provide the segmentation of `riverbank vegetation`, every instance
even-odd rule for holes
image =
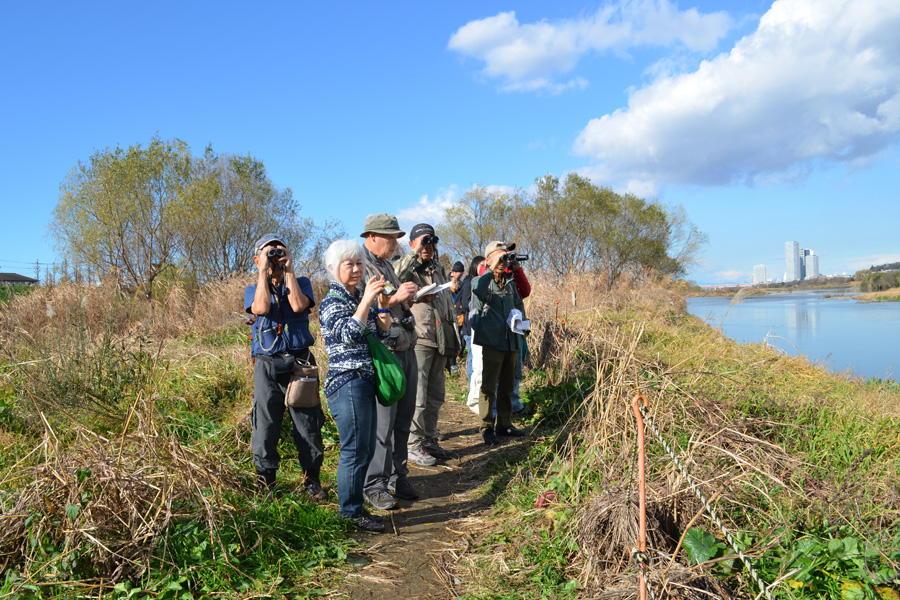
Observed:
[[[629,552],[635,538],[635,432],[629,401],[636,392],[648,394],[652,419],[699,482],[778,597],[820,597],[848,585],[871,595],[886,588],[899,560],[900,426],[896,386],[845,380],[801,359],[776,355],[762,346],[739,346],[684,312],[681,296],[662,280],[600,293],[593,278],[562,281],[534,277],[529,312],[536,333],[529,339],[534,365],[524,387],[535,443],[527,462],[517,465],[490,513],[460,524],[469,539],[454,566],[469,598],[568,598],[636,588]],[[0,435],[3,445],[0,497],[5,527],[0,532],[1,595],[11,598],[110,597],[114,598],[307,597],[334,591],[352,542],[346,523],[298,493],[301,474],[286,460],[280,482],[282,497],[268,502],[254,490],[249,448],[251,375],[240,301],[244,279],[207,285],[194,296],[178,285],[157,289],[157,301],[135,300],[114,287],[50,286],[16,299],[0,313]],[[658,590],[698,588],[752,598],[755,588],[659,444],[648,435],[651,579]],[[326,425],[326,485],[333,488],[337,438],[332,421]]]
[[[468,521],[468,548],[458,563],[460,576],[475,578],[469,598],[634,598],[638,580],[630,552],[637,539],[637,470],[635,419],[630,403],[637,392],[649,397],[651,419],[696,481],[776,598],[896,598],[900,556],[900,390],[890,382],[847,380],[801,358],[775,354],[763,345],[740,345],[681,310],[679,295],[653,285],[606,294],[580,294],[595,301],[557,320],[554,305],[538,293],[529,314],[546,328],[530,342],[536,366],[529,379],[528,403],[535,425],[546,430],[491,515]],[[657,439],[647,431],[648,573],[658,597],[756,597],[760,591]],[[583,280],[573,287],[584,290],[591,282]]]

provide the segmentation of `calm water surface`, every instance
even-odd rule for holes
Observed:
[[[793,355],[805,355],[811,360],[821,362],[834,372],[851,372],[858,376],[898,379],[897,371],[900,366],[900,302],[860,303],[839,291],[830,290],[826,292],[807,292],[790,294],[746,297],[729,307],[732,297],[688,298],[687,311],[715,327],[721,327],[725,335],[740,342],[767,343]]]

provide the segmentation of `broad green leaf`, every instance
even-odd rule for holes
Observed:
[[[702,563],[714,557],[720,548],[718,541],[712,534],[696,527],[690,528],[685,536],[683,545],[689,557],[694,564]]]

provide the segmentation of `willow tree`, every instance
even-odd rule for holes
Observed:
[[[441,240],[441,248],[454,256],[468,259],[483,254],[488,243],[495,240],[513,242],[519,232],[518,220],[520,216],[519,208],[524,201],[523,193],[517,190],[512,192],[480,186],[474,186],[465,192],[460,200],[446,211],[437,232]]]
[[[147,146],[137,145],[124,149],[118,147],[95,152],[87,162],[78,162],[61,186],[58,203],[53,212],[50,229],[56,245],[72,263],[85,265],[95,272],[114,275],[126,288],[142,291],[151,299],[154,282],[164,270],[172,266],[181,245],[179,218],[185,214],[185,190],[191,180],[191,158],[188,146],[179,140],[164,141],[155,136]]]

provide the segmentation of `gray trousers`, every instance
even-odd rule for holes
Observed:
[[[286,408],[284,396],[290,374],[277,374],[271,361],[267,360],[263,357],[257,357],[254,368],[254,398],[251,416],[252,427],[251,444],[254,465],[257,470],[278,468],[280,457],[277,446],[281,436],[284,413],[288,409],[292,425],[293,438],[298,455],[298,460],[304,472],[318,479],[324,456],[321,430],[325,420],[321,405],[311,408]]]
[[[413,417],[409,440],[409,447],[413,448],[423,444],[436,443],[438,432],[437,427],[440,408],[444,402],[445,396],[445,379],[444,370],[447,363],[447,357],[438,353],[438,348],[417,345],[415,351],[418,364],[418,379],[416,390],[415,412]]]
[[[503,351],[488,347],[482,347],[482,380],[479,399],[480,430],[494,429],[494,407],[496,403],[496,428],[502,428],[511,425],[511,397],[515,382],[515,376],[519,355],[517,351]]]
[[[417,374],[416,352],[412,349],[394,353],[402,365],[407,379],[407,386],[405,396],[388,408],[376,402],[376,440],[374,454],[367,471],[364,486],[365,491],[386,490],[389,482],[393,483],[399,478],[405,477],[409,474],[407,444],[409,439],[411,423],[416,406]]]

